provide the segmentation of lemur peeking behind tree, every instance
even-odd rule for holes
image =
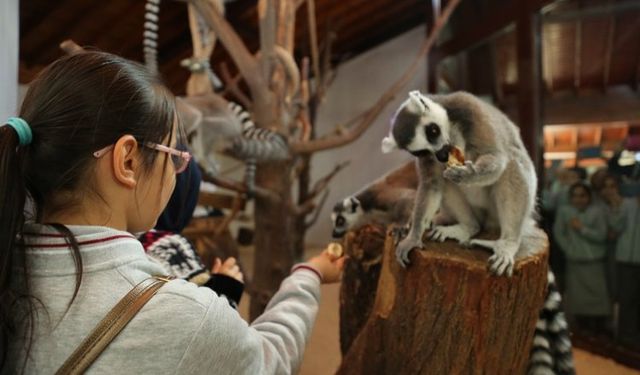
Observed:
[[[393,224],[405,225],[410,217],[415,199],[418,182],[418,177],[415,161],[410,161],[382,176],[353,194],[336,203],[331,216],[333,224],[333,230],[332,234],[334,238],[342,238],[348,230],[352,230],[364,225],[376,222],[384,225]]]
[[[408,255],[412,249],[423,247],[422,238],[423,232],[431,226],[436,212],[441,209],[456,222],[452,225],[434,225],[429,233],[432,240],[454,239],[463,244],[476,245],[493,249],[493,254],[489,259],[489,270],[498,275],[511,275],[514,267],[514,257],[520,246],[523,233],[535,228],[534,208],[537,179],[533,164],[521,140],[517,126],[495,107],[468,93],[460,92],[444,95],[423,95],[418,91],[412,91],[392,119],[390,133],[382,142],[382,150],[386,153],[396,148],[404,149],[418,158],[419,183],[409,233],[399,244],[396,250],[397,259],[405,267],[409,262]],[[500,238],[495,241],[472,239],[482,229],[500,229]],[[461,150],[466,160],[462,165],[446,166],[450,152],[455,149]]]

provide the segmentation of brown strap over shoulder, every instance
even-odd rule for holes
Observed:
[[[120,300],[94,329],[83,341],[80,345],[66,361],[56,373],[58,375],[65,374],[82,374],[99,356],[103,351],[131,320],[138,312],[157,292],[164,284],[172,279],[172,277],[164,276],[154,276],[144,280],[138,284],[126,295]]]

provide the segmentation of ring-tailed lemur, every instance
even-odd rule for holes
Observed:
[[[437,211],[442,207],[457,223],[448,226],[436,225],[431,229],[431,238],[435,240],[455,239],[461,243],[493,248],[493,254],[489,259],[489,269],[497,275],[512,275],[514,264],[514,257],[520,246],[523,232],[527,232],[535,226],[534,208],[537,179],[533,164],[521,140],[518,128],[499,110],[469,93],[459,92],[446,95],[426,96],[417,91],[412,91],[393,117],[390,133],[382,142],[383,152],[388,152],[395,148],[405,149],[418,158],[420,181],[409,234],[401,241],[396,250],[397,259],[404,267],[409,263],[408,254],[412,249],[423,247],[422,236],[425,229],[429,228]],[[467,161],[461,166],[444,167],[453,146],[462,151]],[[472,239],[482,228],[500,230],[500,238],[495,241]]]
[[[143,51],[145,64],[149,70],[157,74],[158,72],[157,50],[158,46],[159,20],[160,4],[162,0],[147,0],[145,7],[145,17],[143,39]],[[214,89],[220,89],[222,85],[221,81],[211,68],[208,60],[199,59],[192,57],[181,61],[180,65],[193,73],[206,73]],[[206,28],[201,26],[198,31],[201,33],[201,37],[206,43],[208,37],[205,31],[201,31]],[[204,20],[197,14],[197,21],[199,25],[204,24]]]
[[[411,161],[398,168],[391,171],[355,193],[336,203],[331,216],[333,224],[332,234],[334,238],[341,238],[349,230],[355,229],[363,225],[376,222],[385,225],[393,223],[405,225],[410,216],[418,183],[415,162]]]
[[[255,175],[258,162],[262,161],[279,160],[283,160],[289,157],[289,150],[286,140],[282,135],[267,129],[261,128],[257,128],[251,119],[251,115],[238,104],[233,102],[228,103],[229,108],[241,122],[242,126],[242,137],[235,138],[229,151],[232,155],[245,161],[245,180],[249,194],[251,195],[255,188]]]
[[[336,203],[332,214],[334,238],[341,238],[350,230],[354,230],[361,226],[378,222],[384,224],[404,224],[409,218],[418,183],[415,162],[410,162],[392,171],[368,185],[362,188],[359,192]],[[547,280],[547,287],[544,305],[540,310],[530,354],[527,375],[575,375],[572,353],[572,347],[567,322],[561,306],[561,298],[553,273],[549,269]],[[375,208],[365,207],[360,203],[360,199],[372,201]],[[395,202],[406,209],[389,208]],[[440,217],[433,220],[447,221],[442,212]]]
[[[289,158],[289,149],[285,137],[273,131],[256,127],[251,118],[250,114],[239,105],[232,102],[227,102],[214,94],[182,98],[178,102],[178,109],[192,142],[190,146],[200,164],[211,173],[215,173],[218,165],[210,151],[221,151],[245,162],[245,181],[250,197],[255,189],[255,174],[258,162],[283,160]],[[158,41],[160,0],[147,0],[146,6],[143,43],[145,64],[152,72],[158,73],[157,52]],[[218,87],[219,83],[210,68],[208,62],[190,60],[188,66],[190,70],[198,70],[207,69],[213,87]],[[198,15],[198,22],[202,21]],[[203,38],[208,37],[203,34]]]
[[[147,0],[145,7],[145,17],[143,39],[143,51],[145,64],[150,71],[157,74],[158,72],[157,54],[158,38],[158,32],[159,28],[158,26],[160,6],[160,0]]]
[[[249,113],[236,103],[229,102],[216,95],[178,98],[177,107],[181,116],[185,129],[193,129],[194,136],[191,137],[191,147],[197,160],[211,173],[216,174],[217,168],[213,152],[221,152],[246,162],[245,181],[249,195],[254,191],[256,165],[262,162],[284,160],[288,158],[290,154],[286,139],[278,133],[267,129],[257,128],[251,119]]]

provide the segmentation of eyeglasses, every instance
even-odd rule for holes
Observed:
[[[175,172],[177,175],[185,171],[192,157],[190,153],[185,151],[181,151],[173,148],[158,144],[150,142],[145,142],[142,144],[146,147],[153,149],[157,151],[168,153],[174,166]],[[96,158],[100,158],[115,147],[111,145],[94,152],[93,155]]]

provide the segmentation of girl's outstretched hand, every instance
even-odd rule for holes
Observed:
[[[342,274],[346,257],[341,254],[339,255],[327,248],[318,255],[308,260],[308,263],[316,268],[322,275],[322,283],[328,284],[340,281]]]

